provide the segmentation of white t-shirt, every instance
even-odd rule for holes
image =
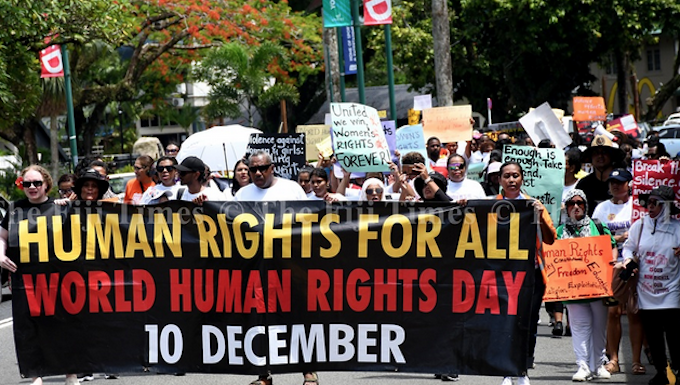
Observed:
[[[268,188],[262,189],[252,183],[240,189],[234,197],[234,201],[280,201],[303,200],[307,200],[308,198],[301,186],[296,182],[277,177],[276,182]]]
[[[606,224],[610,231],[614,235],[621,235],[628,231],[631,225],[632,211],[632,198],[631,198],[625,203],[619,204],[615,204],[610,200],[604,201],[597,205],[591,217],[597,219]],[[621,243],[616,245],[618,246],[620,252],[624,243]],[[620,253],[619,258],[623,257]]]
[[[486,199],[486,194],[483,188],[480,183],[466,178],[459,182],[454,182],[447,178],[447,189],[446,194],[455,201],[462,199],[468,199],[466,200],[477,199]]]
[[[348,201],[348,200],[344,195],[337,193],[330,193],[328,194],[337,199],[337,201]],[[312,193],[307,195],[307,199],[313,201],[323,201],[324,199],[323,197],[319,197],[315,195],[312,191]]]
[[[181,185],[177,184],[170,186],[166,186],[162,184],[158,184],[148,188],[143,194],[139,204],[147,204],[158,203],[157,201],[160,197],[164,195],[168,197],[168,200],[175,200],[176,198],[177,192],[180,186]]]
[[[471,155],[469,159],[469,163],[478,163],[482,162],[486,165],[488,165],[490,156],[490,152],[483,153],[480,151],[476,151],[471,154]]]
[[[220,190],[215,188],[206,187],[199,192],[194,194],[190,193],[186,186],[180,186],[185,189],[180,199],[180,200],[185,201],[192,201],[196,198],[201,195],[205,195],[208,201],[224,201],[224,196]]]

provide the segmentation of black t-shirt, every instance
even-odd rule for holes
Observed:
[[[595,173],[591,173],[582,179],[577,183],[576,188],[582,190],[585,194],[587,198],[588,210],[588,216],[592,216],[595,208],[600,202],[610,199],[609,188],[608,183],[600,180],[595,176]]]
[[[46,211],[50,208],[54,208],[54,199],[50,197],[46,201],[41,203],[35,204],[30,202],[27,198],[16,201],[11,204],[8,211],[2,220],[0,224],[1,227],[9,231],[9,219],[13,212],[17,210],[29,210],[34,209],[31,211],[29,211],[33,216]],[[25,217],[25,213],[22,217]]]

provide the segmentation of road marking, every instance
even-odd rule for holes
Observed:
[[[13,318],[9,317],[11,318],[3,319],[5,320],[0,320],[0,329],[7,327],[12,326],[13,322]]]

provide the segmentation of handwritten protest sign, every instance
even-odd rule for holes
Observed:
[[[414,151],[422,154],[425,159],[428,159],[425,143],[425,139],[422,125],[401,126],[396,132],[396,146],[401,156]]]
[[[334,139],[333,145],[337,160],[345,170],[366,172],[375,171],[389,171],[389,162],[391,158],[381,123],[376,109],[357,103],[331,103],[332,130]]]
[[[541,140],[548,139],[554,144],[556,148],[562,149],[569,145],[572,141],[562,124],[548,103],[546,102],[525,115],[519,120],[522,125],[531,138],[534,143],[538,144]]]
[[[480,183],[484,181],[483,174],[484,168],[487,166],[482,162],[478,162],[476,163],[472,163],[468,164],[466,174],[466,178],[475,181],[480,182]]]
[[[518,163],[522,166],[524,173],[523,187],[530,196],[542,202],[548,211],[554,223],[559,223],[561,203],[561,199],[564,186],[564,167],[565,161],[564,152],[560,149],[542,149],[526,146],[513,146],[504,146],[503,162],[514,161]]]
[[[573,97],[573,121],[605,121],[607,113],[603,97]]]
[[[628,135],[632,136],[634,138],[638,138],[640,135],[639,127],[638,126],[633,115],[628,114],[616,119],[607,122],[607,130],[611,131],[616,130],[621,131]]]
[[[439,107],[423,110],[423,125],[424,133],[427,138],[432,137],[437,137],[442,143],[446,143],[456,141],[467,141],[472,139],[472,126],[469,121],[472,115],[472,109],[471,105],[464,105],[462,106],[455,106]]]
[[[611,285],[613,268],[609,263],[612,259],[612,246],[610,236],[602,236],[557,240],[551,245],[544,244],[543,248],[545,267],[545,274],[547,278],[546,290],[544,296],[544,301],[557,301],[607,297],[612,297]]]
[[[633,197],[632,222],[640,218],[642,214],[647,212],[646,208],[641,207],[639,200],[639,195],[648,193],[654,188],[663,185],[672,187],[675,193],[676,201],[680,198],[680,165],[678,161],[640,160],[634,160],[633,165],[632,196]]]
[[[306,164],[305,153],[305,134],[301,133],[294,133],[292,134],[251,134],[249,143],[246,149],[246,154],[249,155],[254,153],[259,150],[265,151],[271,156],[274,167],[274,172],[278,175],[283,178],[292,180],[297,179],[298,169]]]
[[[396,143],[396,122],[393,120],[386,120],[381,122],[383,129],[384,134],[388,145],[393,162],[397,162],[398,158],[396,157],[395,152],[397,150]]]
[[[298,125],[296,128],[296,133],[305,133],[306,145],[305,149],[307,160],[316,160],[318,155],[317,144],[321,143],[328,138],[330,138],[330,125]]]
[[[414,107],[413,109],[417,111],[421,111],[432,108],[432,98],[431,94],[426,94],[428,95],[420,95],[414,96]]]
[[[323,159],[329,159],[333,153],[333,151],[331,137],[329,136],[321,142],[316,144],[316,149],[317,147],[319,153],[325,158]]]

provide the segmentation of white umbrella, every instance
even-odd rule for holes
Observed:
[[[245,155],[251,133],[263,133],[258,129],[236,125],[230,125],[228,126],[216,126],[200,132],[191,135],[183,142],[177,157],[178,162],[180,162],[189,156],[195,156],[199,158],[209,167],[212,172],[219,172],[225,176],[229,176],[228,171],[232,171],[235,163]]]

